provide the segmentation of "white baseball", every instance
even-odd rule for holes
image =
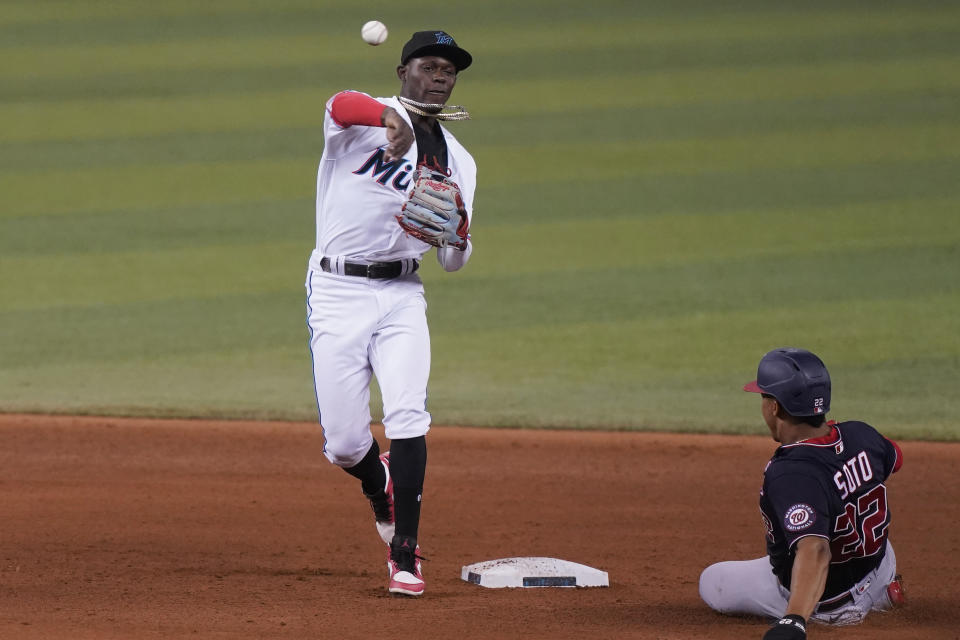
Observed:
[[[380,44],[387,40],[388,32],[387,28],[382,22],[374,20],[366,22],[363,26],[361,32],[362,39],[369,44],[375,46]]]

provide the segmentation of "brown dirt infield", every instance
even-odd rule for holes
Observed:
[[[356,482],[324,460],[320,429],[314,424],[114,419],[0,415],[0,637],[22,639],[299,638],[761,638],[763,622],[714,614],[698,599],[697,580],[702,567],[719,560],[762,556],[763,538],[756,502],[761,471],[775,444],[767,438],[596,432],[495,430],[435,427],[429,436],[429,460],[421,533],[428,593],[419,600],[392,598],[385,592],[385,553]],[[850,628],[812,627],[811,639],[959,638],[960,484],[957,479],[959,444],[905,442],[905,468],[888,483],[894,517],[891,536],[906,584],[908,605]],[[543,555],[581,562],[610,572],[610,589],[485,589],[460,581],[460,566],[490,558]]]

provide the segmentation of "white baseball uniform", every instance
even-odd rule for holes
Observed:
[[[383,158],[387,143],[386,128],[360,125],[342,126],[331,117],[332,98],[327,102],[324,123],[325,145],[318,171],[316,210],[316,247],[310,257],[306,281],[308,322],[318,412],[325,438],[324,453],[330,461],[344,468],[356,465],[371,447],[369,396],[370,375],[375,375],[382,391],[385,435],[391,440],[420,437],[428,432],[431,418],[425,406],[430,365],[430,345],[423,285],[415,271],[424,253],[433,247],[406,234],[395,219],[411,189],[418,151],[416,141],[400,160],[388,163]],[[472,216],[477,167],[471,155],[443,128],[451,179],[460,186],[468,218]],[[437,260],[446,271],[455,271],[465,265],[473,251],[471,242],[463,251],[450,247],[437,250]],[[360,265],[388,263],[400,273],[395,278],[375,278],[353,275]],[[397,111],[410,124],[410,117],[396,97],[375,99]]]

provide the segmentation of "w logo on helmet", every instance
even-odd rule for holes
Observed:
[[[453,45],[454,41],[453,37],[442,31],[438,32],[435,32],[436,44],[449,45]]]

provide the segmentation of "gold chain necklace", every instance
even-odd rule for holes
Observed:
[[[459,105],[452,105],[448,106],[444,105],[417,102],[404,97],[398,97],[399,100],[409,112],[422,116],[435,118],[439,120],[451,121],[466,120],[471,118],[465,108]]]

